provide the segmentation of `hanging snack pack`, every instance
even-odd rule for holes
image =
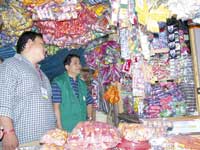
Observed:
[[[90,4],[93,5],[106,2],[109,0],[84,0],[86,1]]]
[[[33,0],[35,1],[31,0],[22,0],[23,5],[27,6],[30,5],[38,6],[46,3],[50,2],[50,0]]]
[[[104,94],[104,96],[103,96],[105,100],[112,104],[117,104],[115,103],[119,102],[120,99],[118,87],[116,86],[112,86],[112,84]]]
[[[35,6],[32,11],[33,13],[33,17],[32,15],[33,20],[54,20],[61,21],[65,20],[76,19],[78,16],[78,10],[79,12],[81,8],[80,4],[73,4],[69,5],[68,3],[58,4],[52,1],[52,2],[47,3],[39,6]]]
[[[169,57],[172,59],[176,59],[174,58],[180,57],[180,44],[179,40],[178,27],[178,21],[174,18],[170,19],[167,20],[167,24],[168,40],[168,46],[170,50],[169,51]]]
[[[24,7],[18,2],[17,2],[14,1],[9,4],[8,10],[3,11],[1,12],[1,16],[3,21],[3,25],[2,30],[3,30],[7,33],[6,34],[12,37],[21,35],[22,32],[31,28],[32,26],[32,20],[30,18],[30,13],[28,13]],[[13,15],[10,15],[11,14]]]
[[[117,26],[118,22],[118,14],[120,7],[120,0],[113,0],[111,1],[110,1],[112,10],[111,15],[110,25],[112,25]]]

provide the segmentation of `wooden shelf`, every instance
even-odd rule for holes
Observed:
[[[149,120],[154,121],[162,119],[164,119],[172,121],[188,121],[198,119],[200,119],[200,116],[178,116],[180,117],[175,117],[161,118],[157,118],[143,119],[141,120]]]

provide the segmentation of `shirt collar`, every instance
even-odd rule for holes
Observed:
[[[69,79],[72,81],[77,82],[77,76],[75,81],[72,77],[71,77],[69,75]]]
[[[30,61],[20,54],[18,54],[18,53],[14,55],[15,58],[26,63],[35,68],[35,67]],[[39,67],[39,66],[38,65],[38,67]]]

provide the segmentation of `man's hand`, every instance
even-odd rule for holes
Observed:
[[[0,131],[0,141],[2,139],[3,135],[3,131],[1,129]]]
[[[3,138],[2,143],[3,150],[15,150],[19,145],[19,143],[15,133],[7,133],[9,134],[5,134]]]
[[[92,104],[88,104],[90,105],[87,105],[87,113],[88,121],[92,121],[93,119],[92,115],[93,117],[93,108]]]
[[[62,123],[57,121],[56,127],[60,129],[63,129],[61,124]]]

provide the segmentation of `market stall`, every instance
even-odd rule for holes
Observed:
[[[117,150],[150,149],[164,149],[168,150],[185,148],[190,149],[200,149],[200,138],[193,134],[200,134],[199,117],[200,110],[199,87],[199,49],[198,38],[200,38],[199,30],[200,20],[200,2],[197,0],[190,1],[172,0],[162,1],[156,0],[152,1],[142,0],[66,0],[37,0],[33,1],[25,0],[14,1],[10,0],[2,0],[0,8],[0,56],[5,58],[12,57],[15,53],[16,38],[25,30],[30,30],[42,32],[48,53],[48,57],[41,63],[41,68],[51,80],[65,70],[61,65],[65,56],[70,53],[74,53],[80,55],[82,64],[89,75],[86,77],[90,90],[92,96],[95,101],[95,114],[96,122],[81,122],[70,134],[60,130],[50,131],[41,140],[42,145],[40,149],[79,149],[76,147],[82,147],[82,149],[113,149]],[[58,138],[58,143],[53,143],[54,139]],[[187,135],[185,139],[181,134]]]

